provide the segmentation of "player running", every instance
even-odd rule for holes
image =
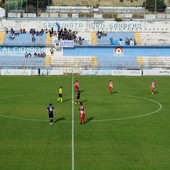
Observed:
[[[155,92],[155,86],[156,84],[154,80],[152,80],[151,85],[151,91],[153,95]]]
[[[80,102],[80,109],[79,107],[80,113],[80,124],[85,123],[85,111],[84,107],[83,102]]]
[[[113,91],[113,83],[110,79],[109,81],[109,93],[112,94],[113,93],[112,89]]]
[[[52,103],[50,103],[46,110],[47,110],[50,122],[50,125],[53,124],[54,121],[53,120],[55,108],[53,107]]]
[[[77,92],[80,87],[79,81],[77,79],[74,85],[74,89],[76,93],[77,93]]]

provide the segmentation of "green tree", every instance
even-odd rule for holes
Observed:
[[[147,10],[151,12],[156,12],[154,11],[159,12],[164,12],[166,8],[166,6],[164,2],[164,0],[146,0],[143,5]]]
[[[40,10],[45,11],[46,7],[46,6],[51,5],[52,1],[53,0],[25,0],[24,5],[25,10],[27,6],[27,9],[31,9],[29,10],[27,11],[29,12],[36,12],[38,8],[38,10]]]

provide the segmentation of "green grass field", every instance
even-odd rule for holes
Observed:
[[[84,103],[86,112],[86,123],[82,125],[79,124],[79,105],[74,105],[72,110],[72,76],[31,76],[0,76],[0,169],[3,170],[96,170],[170,170],[170,165],[169,161],[170,155],[170,110],[169,93],[170,77],[124,77],[102,76],[80,76],[74,77],[74,80],[78,79],[80,81],[81,99]],[[55,116],[55,124],[49,125],[48,115],[45,108],[52,102],[56,109]],[[57,103],[58,93],[58,88],[63,85],[63,103]],[[112,79],[114,83],[114,92],[110,95],[108,92],[108,79]],[[150,85],[153,78],[156,82],[156,93],[152,95],[150,89]],[[72,130],[72,115],[74,112],[74,134]],[[72,148],[74,145],[74,153]],[[71,142],[74,138],[74,143]]]

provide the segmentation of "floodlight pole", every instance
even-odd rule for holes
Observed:
[[[6,0],[5,1],[5,16],[7,19],[7,9],[6,4]]]
[[[37,7],[36,6],[37,9],[37,16],[38,14],[38,0],[37,1],[37,5],[36,3]]]
[[[9,0],[5,0],[5,11],[6,19],[8,17],[9,5]]]
[[[155,14],[157,11],[157,0],[155,0]]]
[[[28,0],[26,0],[26,13],[28,13]]]

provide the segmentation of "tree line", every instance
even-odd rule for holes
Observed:
[[[52,4],[52,0],[1,0],[0,5],[0,7],[6,8],[8,10],[26,10],[24,11],[33,13],[39,11],[45,11],[46,7],[47,6],[51,6]],[[166,5],[164,1],[165,0],[145,0],[143,3],[143,7],[150,12],[164,12],[166,9]],[[125,0],[120,0],[120,2],[123,2]],[[133,3],[133,0],[130,1]]]

